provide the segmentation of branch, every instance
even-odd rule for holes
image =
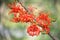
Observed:
[[[29,15],[30,13],[29,11],[26,7],[25,9],[25,5],[24,7],[20,1],[21,6],[26,10],[26,13],[27,11]]]
[[[55,40],[55,39],[49,32],[48,35],[53,39],[51,40]]]

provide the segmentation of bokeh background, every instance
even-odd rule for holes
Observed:
[[[0,40],[53,40],[46,34],[40,34],[39,36],[35,37],[28,36],[26,32],[27,26],[28,25],[30,24],[28,23],[24,23],[18,22],[20,23],[14,23],[9,20],[10,16],[8,14],[10,9],[7,7],[7,4],[14,2],[14,0],[0,0]],[[50,26],[50,30],[51,28],[50,32],[53,37],[57,40],[60,40],[60,0],[16,0],[23,3],[22,4],[27,8],[30,4],[31,5],[37,8],[37,9],[39,9],[34,11],[35,16],[36,14],[37,16],[38,10],[40,11],[46,11],[50,12],[50,17],[56,20],[54,21],[56,22],[52,22]]]

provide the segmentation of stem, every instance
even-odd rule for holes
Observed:
[[[26,11],[27,12],[30,14],[29,10],[24,6],[23,5],[21,2],[19,2],[21,5]]]
[[[55,39],[49,32],[48,35],[53,39],[51,40],[55,40]]]

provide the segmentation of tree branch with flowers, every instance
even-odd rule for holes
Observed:
[[[44,33],[49,35],[53,40],[55,40],[55,39],[50,33],[50,28],[49,27],[51,23],[52,18],[49,17],[48,13],[44,12],[40,12],[38,16],[37,17],[34,15],[32,11],[33,11],[30,7],[28,10],[23,6],[21,2],[15,2],[8,4],[8,6],[11,10],[9,13],[9,15],[12,14],[15,16],[11,19],[11,21],[16,23],[20,22],[24,22],[22,23],[26,22],[26,23],[30,22],[31,24],[32,25],[28,26],[27,31],[28,34],[33,37],[34,36],[39,36],[40,33],[44,32]],[[29,12],[30,11],[32,12]]]

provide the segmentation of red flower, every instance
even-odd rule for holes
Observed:
[[[42,26],[46,26],[45,25],[49,26],[51,21],[48,15],[49,14],[43,13],[42,13],[36,18],[36,22]]]
[[[15,4],[17,3],[13,3],[8,5],[11,9],[11,12],[10,10],[9,14],[13,14],[12,13],[16,16],[15,14],[19,13],[20,15],[23,14],[27,13],[27,11],[23,8],[21,4],[19,3]]]
[[[30,14],[25,14],[23,15],[22,15],[19,17],[20,21],[25,22],[32,22],[34,19],[34,15]]]
[[[32,25],[28,27],[27,32],[30,36],[35,36],[39,35],[40,31],[40,29],[36,26],[38,25]]]
[[[50,28],[48,27],[50,24],[51,20],[48,15],[49,14],[43,13],[42,13],[36,18],[36,22],[41,26],[43,27],[41,28],[45,31],[47,32],[45,33],[49,33],[50,32]]]

